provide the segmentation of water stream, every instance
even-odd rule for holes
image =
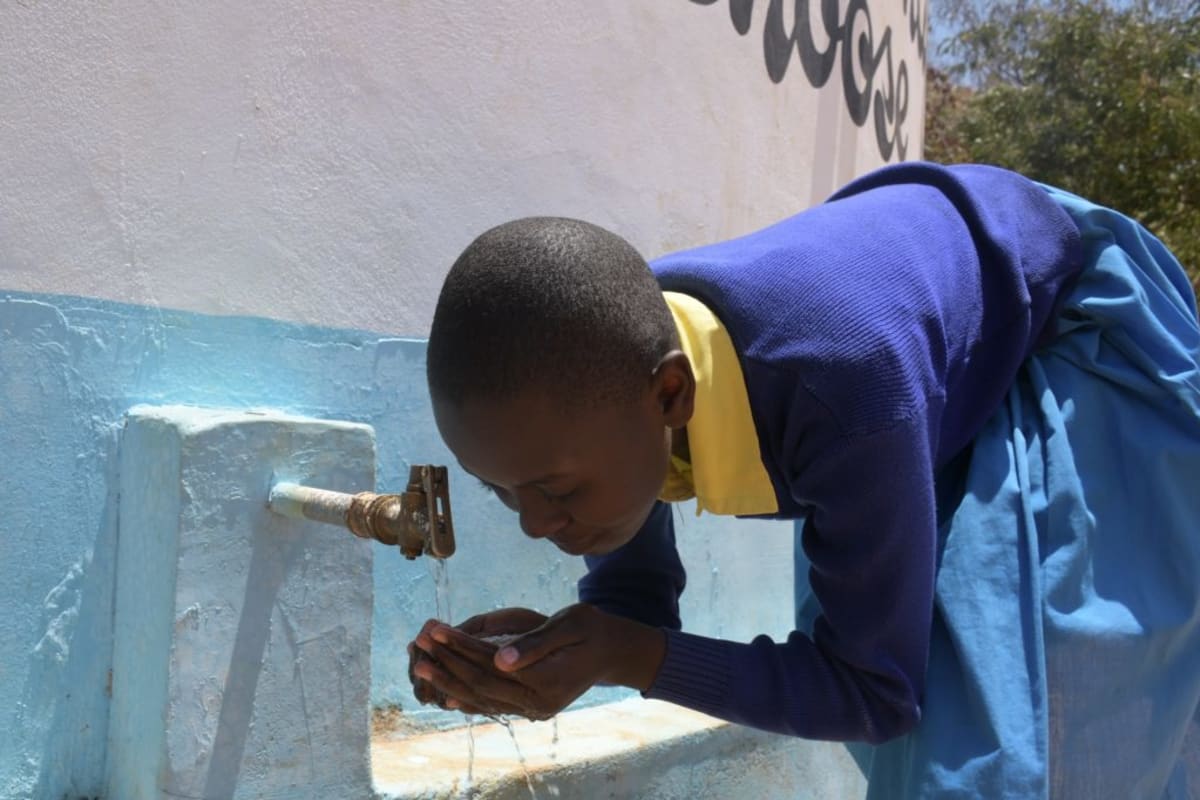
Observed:
[[[442,559],[432,559],[431,571],[435,586],[436,619],[450,625],[454,625],[450,594],[450,579],[446,561]],[[538,800],[532,776],[528,768],[528,763],[521,749],[511,720],[497,715],[486,715],[490,719],[504,727],[507,731],[512,742],[531,800]],[[464,795],[469,798],[474,796],[475,727],[475,715],[467,715],[468,758],[466,782]],[[553,718],[553,733],[549,759],[556,762],[556,751],[559,737],[558,716]],[[494,637],[498,639],[506,639],[510,637]]]
[[[453,625],[452,611],[450,599],[450,580],[446,560],[434,558],[430,560],[432,564],[431,571],[435,586],[436,610],[435,615],[438,620],[444,622],[448,625]]]
[[[466,796],[469,798],[473,796],[474,782],[475,737],[474,734],[475,715],[467,715],[468,756],[468,760],[466,782]]]
[[[549,755],[549,759],[551,763],[557,763],[557,748],[559,740],[559,720],[557,714],[552,720],[553,729],[551,745]]]
[[[537,800],[537,796],[531,775],[528,769],[528,765],[517,739],[513,726],[512,721],[506,718],[498,716],[491,716],[492,719],[504,727],[507,731],[512,741],[517,756],[518,762],[524,776],[531,800]]]

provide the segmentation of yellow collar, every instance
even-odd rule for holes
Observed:
[[[777,513],[778,504],[774,488],[761,459],[759,444],[741,366],[729,335],[715,314],[697,299],[680,293],[664,292],[664,297],[673,315],[683,350],[690,360],[697,384],[693,415],[687,426],[690,463],[674,457],[660,498],[671,503],[696,497],[698,514],[704,511],[724,515],[748,515]]]

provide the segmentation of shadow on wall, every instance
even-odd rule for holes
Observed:
[[[103,773],[103,743],[107,735],[107,711],[111,693],[111,672],[107,656],[112,648],[113,599],[118,495],[116,480],[111,481],[106,492],[93,547],[67,573],[45,598],[39,629],[44,632],[30,655],[23,698],[10,731],[45,731],[43,742],[24,738],[24,759],[40,764],[34,798],[65,796],[90,800],[88,793],[98,791],[90,781],[81,781],[82,775]],[[117,438],[114,430],[106,438],[105,456],[110,464],[116,465]],[[94,691],[98,682],[103,681],[103,693]],[[52,531],[42,530],[41,535],[52,535]]]

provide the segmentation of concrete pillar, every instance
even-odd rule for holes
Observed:
[[[273,412],[238,412],[177,407],[136,407],[129,414],[121,445],[119,531],[112,693],[107,772],[107,796],[124,800],[171,798],[370,798],[369,729],[370,638],[373,594],[371,545],[336,527],[275,516],[265,505],[274,478],[345,492],[374,490],[374,434],[369,426],[284,416]]]

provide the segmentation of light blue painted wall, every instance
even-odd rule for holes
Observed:
[[[78,800],[102,794],[113,627],[114,567],[118,508],[117,453],[124,414],[138,403],[244,408],[267,407],[302,415],[367,423],[376,429],[378,488],[399,491],[413,462],[451,463],[432,423],[424,382],[424,342],[353,330],[320,328],[256,318],[213,316],[78,297],[0,292],[0,451],[6,462],[0,482],[0,566],[0,797]],[[757,633],[783,634],[791,616],[791,531],[785,524],[695,518],[686,506],[680,510],[678,533],[690,580],[683,611],[689,630],[746,639]],[[460,551],[448,563],[454,619],[503,605],[526,605],[550,612],[572,601],[582,563],[522,537],[511,514],[457,470],[450,479]],[[379,547],[374,557],[375,605],[372,664],[372,702],[412,707],[403,648],[421,621],[435,613],[435,595],[429,561],[407,562],[395,551]]]

